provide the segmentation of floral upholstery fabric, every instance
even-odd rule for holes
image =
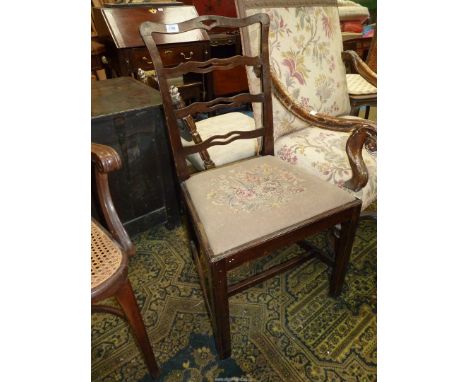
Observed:
[[[342,44],[338,8],[335,4],[312,6],[313,1],[259,1],[258,3],[242,0],[245,4],[245,13],[239,16],[248,16],[261,12],[267,13],[270,18],[269,42],[271,71],[282,83],[291,97],[312,111],[346,118],[350,111],[350,107],[344,63],[341,58]],[[275,148],[275,154],[281,159],[306,170],[324,180],[342,187],[352,174],[345,148],[349,133],[336,132],[316,127],[298,117],[282,105],[280,101],[273,95],[272,99]],[[367,184],[360,192],[354,193],[346,189],[362,200],[364,209],[376,199],[377,189],[376,158],[364,150],[363,156],[369,172],[369,179]],[[252,25],[242,36],[243,47],[246,54],[257,55],[259,50],[260,28]],[[247,69],[250,91],[261,91],[260,83],[252,68]],[[261,120],[261,108],[253,104],[254,117],[258,124]],[[262,3],[276,3],[263,7]]]
[[[345,67],[341,57],[343,47],[337,6],[307,6],[309,7],[273,8],[255,8],[246,10],[247,16],[262,12],[267,13],[270,18],[269,47],[270,53],[270,63],[272,72],[284,85],[291,97],[299,101],[305,108],[328,115],[337,116],[349,114],[350,110],[350,105],[346,81]],[[247,54],[257,55],[259,48],[260,30],[258,24],[248,28],[248,36],[244,36],[245,49]],[[303,129],[303,124],[296,120],[290,123],[287,131],[283,131],[279,125],[274,127],[275,131],[275,138],[291,131]],[[261,85],[250,67],[247,73],[251,90],[259,90]],[[255,107],[255,118],[259,114],[259,109]],[[279,113],[274,104],[275,115]]]
[[[292,166],[276,157],[270,156],[261,156],[192,175],[184,184],[203,227],[212,252],[210,255],[221,259],[229,250],[245,245],[254,240],[271,235],[281,230],[295,225],[299,225],[306,220],[325,212],[335,209],[356,200],[354,196],[296,166]]]
[[[275,143],[275,155],[292,165],[303,168],[322,179],[342,187],[352,174],[345,148],[349,133],[339,132],[326,130],[314,127],[310,127],[305,129],[291,133],[280,138]],[[343,188],[357,197],[362,200],[362,208],[364,209],[377,198],[377,173],[376,158],[364,149],[363,152],[363,158],[369,172],[369,178],[368,182],[364,188],[358,192],[354,192],[345,188]]]
[[[249,131],[255,129],[255,122],[251,117],[239,112],[232,112],[208,118],[195,123],[201,138],[205,140],[215,135],[223,135],[231,131]],[[208,148],[208,152],[212,161],[218,166],[254,156],[258,153],[258,143],[257,139],[241,139],[233,142],[226,146],[222,145],[218,145]],[[199,171],[204,170],[204,163],[198,153],[187,156],[187,158],[194,168]],[[182,139],[182,144],[185,146],[193,144],[193,142],[189,142]]]

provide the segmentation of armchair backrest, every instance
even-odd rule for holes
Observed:
[[[305,108],[313,112],[335,116],[346,115],[350,113],[350,105],[346,82],[346,69],[341,57],[343,47],[338,10],[336,0],[236,0],[238,15],[243,17],[260,12],[268,13],[270,20],[269,45],[272,79],[277,81],[288,94]],[[309,124],[293,115],[273,97],[274,131],[275,139],[287,133],[305,128]],[[243,47],[246,54],[255,54],[258,37],[258,27],[252,26],[246,31],[241,31]],[[247,70],[250,90],[258,88],[258,81],[251,70]],[[254,110],[255,117],[258,118],[259,110]]]
[[[262,138],[262,155],[273,155],[273,137],[272,114],[270,69],[268,57],[268,41],[269,19],[266,14],[256,14],[249,17],[240,19],[217,16],[202,16],[177,24],[162,24],[151,22],[143,22],[140,27],[140,33],[150,53],[155,69],[163,102],[168,131],[177,174],[180,182],[190,178],[190,173],[185,158],[190,154],[206,152],[209,147],[216,145],[226,145],[238,139],[245,139]],[[214,28],[244,28],[255,24],[259,26],[258,48],[255,55],[238,55],[224,59],[215,58],[204,61],[187,61],[174,67],[164,67],[161,58],[155,38],[159,34],[167,34],[182,33],[195,29],[201,29],[210,30]],[[221,97],[205,102],[196,102],[184,107],[179,108],[173,97],[175,88],[169,88],[168,79],[180,76],[187,73],[207,73],[217,70],[225,70],[244,65],[255,69],[259,80],[258,87],[255,92],[238,94],[232,97]],[[204,141],[187,146],[182,145],[180,132],[177,121],[200,112],[207,113],[226,108],[237,107],[248,103],[261,105],[262,117],[254,130],[246,131],[232,131],[222,135],[215,135]]]

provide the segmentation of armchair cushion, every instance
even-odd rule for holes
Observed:
[[[309,6],[288,8],[286,0],[283,7],[267,8],[253,8],[245,10],[248,16],[260,12],[266,12],[270,18],[270,33],[269,38],[270,60],[272,74],[276,76],[293,98],[297,100],[305,107],[313,111],[334,116],[348,115],[350,111],[350,104],[347,87],[345,67],[341,57],[343,47],[337,6]],[[259,39],[259,26],[250,26],[248,39],[243,39],[247,54],[258,55]],[[260,87],[259,80],[249,67],[248,77],[251,90],[258,91]],[[302,124],[295,121],[289,125],[289,131],[303,129]],[[276,131],[279,126],[275,124],[275,137],[281,136],[282,132]],[[254,109],[255,118],[260,114],[259,110]],[[276,111],[275,103],[272,109]]]
[[[302,168],[326,181],[333,183],[341,187],[352,175],[350,166],[346,151],[346,142],[350,134],[345,132],[341,132],[326,130],[315,127],[309,127],[281,137],[275,143],[275,155],[281,159],[291,164]],[[364,188],[356,193],[344,187],[345,190],[362,200],[362,209],[364,209],[377,198],[377,173],[376,158],[364,149],[363,152],[363,158],[366,164],[369,174],[368,182]]]
[[[222,135],[230,131],[249,131],[255,129],[255,123],[254,119],[240,112],[232,112],[212,117],[196,122],[196,127],[203,141],[215,135]],[[207,150],[212,161],[218,166],[255,156],[258,151],[258,141],[255,139],[241,139],[233,142],[226,146],[212,146]],[[187,158],[194,168],[199,171],[204,170],[204,164],[199,154],[188,155]],[[193,144],[193,142],[189,142],[182,139],[182,143],[184,146]]]
[[[303,222],[320,214],[354,201],[355,197],[328,182],[322,180],[299,167],[291,166],[274,156],[261,156],[193,175],[184,183],[193,206],[201,222],[214,257],[221,258],[226,252],[255,240],[274,234],[278,231]]]
[[[361,75],[357,74],[347,74],[346,77],[348,90],[349,94],[357,95],[370,94],[376,94],[378,89],[364,79]]]

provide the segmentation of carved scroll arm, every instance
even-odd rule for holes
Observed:
[[[337,118],[322,114],[312,114],[293,99],[284,88],[274,73],[272,73],[273,90],[275,95],[282,104],[294,114],[303,120],[312,124],[313,126],[330,130],[344,132],[351,132],[350,136],[347,141],[346,149],[352,172],[352,178],[345,183],[346,187],[356,192],[360,190],[367,184],[368,178],[368,171],[362,156],[362,152],[365,144],[371,151],[376,151],[376,137],[377,135],[376,124],[367,120]]]
[[[363,152],[364,144],[376,151],[377,139],[377,134],[376,130],[368,127],[360,127],[353,131],[347,141],[346,146],[346,151],[352,171],[352,176],[349,180],[345,182],[344,186],[356,192],[362,189],[368,183],[368,170],[363,159],[362,152]]]
[[[94,165],[94,169],[96,180],[96,185],[100,206],[109,231],[125,252],[132,257],[135,253],[135,247],[122,224],[119,218],[112,200],[108,180],[108,173],[120,169],[122,165],[121,159],[115,150],[109,146],[92,143],[91,150],[91,160]]]
[[[351,132],[357,128],[366,127],[376,130],[377,127],[375,123],[369,120],[339,118],[319,113],[313,114],[301,105],[293,98],[288,93],[281,82],[277,77],[275,73],[271,72],[274,96],[278,99],[285,108],[289,110],[299,118],[313,125],[313,126],[323,128],[328,130],[346,132]]]
[[[342,52],[342,60],[350,64],[354,71],[358,73],[365,79],[374,86],[377,87],[377,74],[373,71],[369,67],[359,56],[356,52],[351,50],[346,51]]]

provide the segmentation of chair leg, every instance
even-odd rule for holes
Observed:
[[[358,106],[352,106],[351,109],[350,114],[351,116],[355,116],[357,117],[359,115],[360,107]]]
[[[336,297],[340,294],[342,290],[350,256],[352,250],[354,239],[358,224],[359,215],[359,211],[355,211],[353,218],[349,221],[341,224],[341,229],[339,233],[339,237],[336,242],[335,251],[335,262],[332,273],[330,284],[330,294],[332,297]]]
[[[231,356],[231,351],[230,325],[229,318],[229,306],[227,290],[227,275],[225,263],[223,260],[215,263],[210,264],[211,282],[211,291],[209,292],[212,296],[211,301],[211,309],[213,328],[217,351],[220,359],[225,359]]]
[[[371,106],[366,106],[365,109],[365,119],[369,119],[370,107]]]
[[[135,335],[138,344],[143,354],[144,359],[151,375],[155,380],[159,375],[159,370],[144,324],[143,320],[129,280],[127,279],[126,281],[118,291],[115,296],[125,314],[130,325]]]

